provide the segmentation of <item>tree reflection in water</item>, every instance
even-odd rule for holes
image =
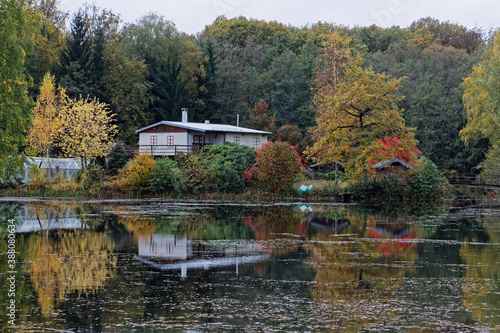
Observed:
[[[473,319],[491,327],[500,327],[500,311],[498,307],[500,303],[500,285],[498,282],[500,278],[500,254],[498,251],[498,246],[486,246],[483,244],[477,244],[478,239],[467,239],[460,247],[460,256],[467,266],[467,271],[466,275],[463,279],[462,286],[463,295],[462,300],[464,307],[470,311]],[[500,244],[500,234],[498,227],[500,221],[499,217],[487,216],[483,225],[485,233],[490,238],[489,242],[495,244]]]
[[[114,275],[117,259],[113,254],[114,250],[114,242],[109,238],[109,234],[86,230],[86,224],[80,219],[80,229],[72,230],[54,230],[63,225],[70,215],[73,219],[77,215],[78,205],[61,203],[45,205],[37,204],[27,205],[26,216],[35,216],[42,229],[30,235],[27,241],[28,249],[25,259],[28,264],[26,269],[36,294],[43,313],[49,313],[56,304],[63,302],[68,294],[76,293],[79,297],[83,294],[96,293],[106,285],[106,279]]]
[[[309,262],[312,267],[316,267],[316,285],[310,289],[315,301],[315,317],[329,328],[356,331],[369,324],[377,323],[384,325],[399,318],[401,309],[393,306],[399,286],[406,273],[413,269],[413,262],[416,255],[416,239],[419,233],[419,228],[405,217],[383,220],[382,216],[374,215],[370,216],[337,210],[335,214],[335,220],[341,218],[350,222],[340,233],[319,233],[313,236],[306,247],[312,255]]]
[[[332,330],[345,331],[379,330],[390,331],[431,331],[446,327],[453,331],[498,326],[500,237],[498,213],[492,212],[492,218],[481,216],[480,210],[467,210],[464,218],[452,211],[446,214],[426,213],[420,217],[393,209],[389,214],[372,212],[355,206],[313,205],[305,212],[295,205],[240,206],[234,205],[197,205],[140,201],[132,203],[113,203],[99,207],[88,204],[64,205],[59,202],[23,205],[4,214],[7,218],[22,217],[24,231],[15,238],[23,245],[19,255],[20,269],[19,300],[20,324],[28,331],[42,324],[55,329],[71,329],[75,331],[132,330],[140,326],[150,330],[160,324],[170,328],[175,325],[181,329],[205,328],[213,331],[229,327],[235,330],[259,331],[271,326],[277,330],[310,331]],[[158,251],[158,262],[180,262],[186,259],[245,256],[253,249],[270,259],[238,266],[191,269],[183,276],[181,271],[158,270],[137,260],[142,244],[150,245],[162,241],[174,243],[191,251],[181,257],[161,257],[163,251]],[[5,291],[1,299],[8,300]],[[57,230],[47,231],[48,226]]]

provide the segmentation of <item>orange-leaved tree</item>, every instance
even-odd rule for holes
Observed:
[[[362,59],[358,56],[355,60],[351,55],[348,39],[332,33],[324,44],[323,62],[315,78],[314,99],[313,103],[316,110],[316,119],[317,125],[311,130],[315,143],[308,151],[308,155],[317,162],[331,162],[340,161],[344,163],[345,170],[351,180],[361,179],[370,173],[370,163],[379,152],[381,148],[379,139],[396,136],[408,147],[415,147],[417,142],[414,138],[413,129],[407,128],[397,104],[403,97],[397,95],[397,91],[401,86],[404,78],[398,79],[392,78],[388,75],[376,73],[370,68],[362,68]]]

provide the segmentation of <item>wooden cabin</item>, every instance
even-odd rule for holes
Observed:
[[[267,142],[271,132],[256,130],[237,126],[221,124],[211,124],[208,120],[203,123],[188,122],[187,109],[183,109],[182,122],[168,121],[162,121],[140,129],[135,132],[139,134],[139,152],[144,153],[151,154],[155,156],[173,156],[179,152],[191,152],[197,147],[214,144],[223,144],[230,142],[256,148],[257,149]]]
[[[375,175],[375,180],[380,183],[384,178],[384,177],[388,176],[397,178],[406,183],[407,181],[408,170],[414,170],[412,166],[405,162],[397,158],[395,159],[378,163],[372,166],[371,165],[371,169],[375,169],[376,174]]]

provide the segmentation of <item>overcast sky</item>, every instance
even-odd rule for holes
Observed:
[[[150,11],[157,12],[175,24],[179,31],[194,34],[203,30],[205,26],[211,24],[217,16],[224,15],[228,18],[240,16],[268,21],[273,20],[299,27],[320,21],[351,26],[367,26],[375,24],[384,28],[396,25],[402,27],[406,27],[416,20],[423,17],[431,17],[464,25],[470,28],[479,27],[487,30],[500,26],[500,0],[341,0],[310,0],[306,1],[296,0],[93,0],[60,0],[60,8],[73,13],[86,2],[94,3],[101,8],[111,9],[115,13],[120,14],[122,19],[126,23],[131,23]]]

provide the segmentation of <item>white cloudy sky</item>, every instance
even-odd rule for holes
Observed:
[[[68,10],[72,13],[86,2],[95,3],[98,7],[110,9],[115,13],[120,14],[124,22],[133,22],[143,15],[151,11],[159,13],[167,19],[172,21],[180,31],[192,34],[202,31],[206,25],[211,24],[217,16],[224,15],[229,18],[242,15],[248,18],[254,18],[268,21],[272,20],[300,27],[310,23],[323,21],[351,26],[368,26],[374,23],[384,28],[395,25],[406,27],[414,21],[420,18],[430,16],[445,21],[462,24],[469,28],[480,27],[486,30],[500,26],[500,0],[341,0],[235,0],[78,0],[60,0],[60,9]]]

